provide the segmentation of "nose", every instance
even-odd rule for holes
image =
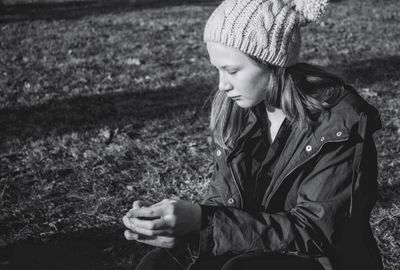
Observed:
[[[219,76],[219,83],[218,87],[220,91],[228,91],[232,90],[232,85],[222,73],[220,73]]]

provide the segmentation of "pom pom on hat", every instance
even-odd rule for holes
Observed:
[[[318,20],[324,13],[325,9],[328,4],[328,0],[293,0],[293,5],[295,6],[295,10],[301,14],[307,22],[314,22]]]

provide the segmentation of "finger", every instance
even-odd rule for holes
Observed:
[[[132,218],[133,217],[133,213],[138,209],[141,207],[137,208],[133,208],[129,210],[126,214],[126,215],[128,218]]]
[[[126,226],[124,227],[126,227],[132,231],[135,232],[136,227],[132,224],[128,216],[126,215],[125,215],[122,220],[124,225]]]
[[[140,209],[144,208],[148,208],[151,207],[149,203],[145,202],[137,202],[139,203],[134,202],[133,205],[132,209],[129,210],[126,215],[130,218],[137,217],[136,212]],[[150,219],[154,219],[154,217],[152,218],[148,218]],[[159,217],[158,215],[157,219]]]
[[[161,230],[152,230],[139,227],[132,225],[132,227],[130,229],[134,231],[136,233],[146,236],[170,236],[172,235],[172,231],[168,229],[164,230],[160,229]]]
[[[149,216],[145,216],[140,214],[141,213],[140,209],[149,209],[149,207],[139,207],[141,208],[131,209],[129,210],[126,215],[127,216],[130,218],[140,218],[146,220],[152,220],[160,218],[160,215],[157,215],[153,216],[153,215],[149,213]],[[143,210],[146,212],[151,212],[151,210]]]
[[[124,233],[125,238],[128,240],[137,240],[139,238],[138,234],[133,232],[129,230],[125,230]]]
[[[133,232],[138,233],[137,229],[138,229],[133,223],[131,219],[128,216],[124,216],[122,220],[123,220],[123,224],[126,225],[124,226]],[[146,231],[147,233],[147,235],[152,235],[151,232]],[[141,230],[144,231],[146,230]]]
[[[150,207],[153,207],[161,205],[170,201],[170,199],[164,199],[161,201],[151,205]]]
[[[143,203],[142,201],[138,200],[136,201],[134,201],[132,205],[132,209],[139,209]]]
[[[150,239],[139,239],[135,241],[150,245],[157,247],[166,248],[171,248],[175,246],[175,240],[173,239],[168,239],[162,238],[156,237],[158,238]]]
[[[157,219],[151,220],[145,220],[137,218],[131,218],[130,221],[134,226],[139,227],[144,229],[153,230],[157,230],[162,229],[169,228],[167,223],[163,217]]]
[[[154,230],[146,229],[139,227],[135,226],[134,222],[132,221],[135,219],[131,219],[126,216],[123,217],[123,222],[126,227],[130,230],[135,233],[141,234],[147,236],[156,236],[160,235],[167,236],[172,235],[172,231],[170,230]]]
[[[161,217],[159,216],[163,216],[165,211],[165,206],[163,205],[157,205],[159,206],[149,207],[143,207],[139,209],[133,209],[128,212],[130,217],[133,218],[140,218],[142,217],[155,219]]]
[[[137,233],[133,232],[129,230],[125,230],[124,233],[125,238],[128,240],[152,240],[156,239],[156,237],[150,236],[141,235]]]

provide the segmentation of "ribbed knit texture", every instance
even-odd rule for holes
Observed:
[[[300,36],[300,26],[321,16],[327,3],[327,0],[224,0],[211,15],[206,24],[204,32],[204,42],[216,42],[239,50],[262,61],[267,62],[274,65],[286,67],[297,63],[299,56],[301,39]]]

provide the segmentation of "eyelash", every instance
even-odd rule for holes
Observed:
[[[228,71],[230,70],[225,70],[227,74],[228,72],[229,75],[233,75],[237,73],[238,71],[239,70]],[[218,71],[218,68],[217,69]]]

